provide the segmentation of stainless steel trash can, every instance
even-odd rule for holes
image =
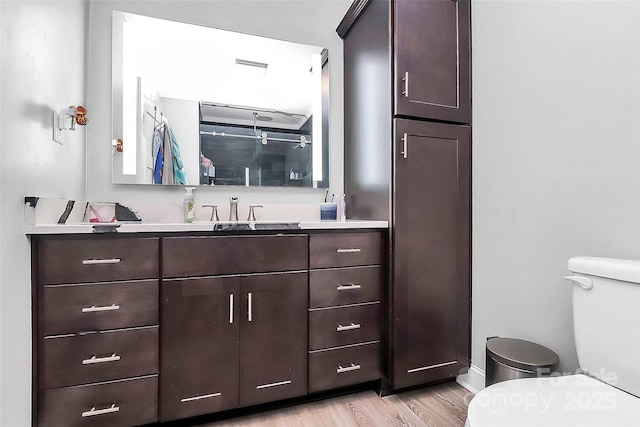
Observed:
[[[486,369],[485,386],[507,380],[532,377],[547,376],[557,369],[559,361],[557,354],[551,350],[541,345],[523,340],[511,338],[492,337],[487,339],[486,348]]]

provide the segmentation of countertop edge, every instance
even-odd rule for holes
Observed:
[[[253,223],[241,222],[234,225],[249,227],[245,229],[233,229],[234,224],[226,222],[214,223],[207,222],[187,223],[111,223],[97,224],[91,223],[69,224],[53,224],[24,226],[25,235],[87,234],[147,233],[184,232],[200,232],[235,231],[249,233],[253,231],[261,231],[295,229],[302,230],[326,230],[373,229],[388,229],[388,221],[360,220],[349,220],[345,222],[337,221],[302,221],[296,222],[286,221],[257,222]]]

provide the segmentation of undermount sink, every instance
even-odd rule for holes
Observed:
[[[217,222],[212,222],[213,230],[215,231],[238,230],[267,230],[290,229],[299,229],[299,222],[283,222],[261,221],[219,221]]]

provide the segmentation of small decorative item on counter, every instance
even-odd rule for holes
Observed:
[[[342,194],[341,199],[341,211],[340,220],[341,222],[345,222],[347,218],[347,214],[346,212],[347,208],[346,199],[346,195],[344,194]]]
[[[320,217],[321,221],[336,221],[337,217],[337,205],[334,203],[320,203]]]
[[[185,187],[185,193],[183,206],[184,214],[184,222],[189,223],[193,222],[195,218],[195,210],[194,203],[193,190],[195,190],[195,187]]]
[[[116,221],[115,208],[115,203],[89,203],[87,211],[85,217],[85,222],[88,218],[88,222],[93,223],[110,223]]]

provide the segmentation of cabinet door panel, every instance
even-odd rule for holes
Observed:
[[[395,85],[395,106],[397,115],[466,123],[470,123],[469,28],[469,2],[465,0],[431,0],[427,1],[397,0],[395,4]]]
[[[307,272],[248,276],[242,277],[242,291],[240,356],[241,360],[240,383],[241,390],[240,405],[245,406],[299,396],[306,394],[307,340],[307,315],[308,275]]]
[[[310,311],[309,316],[310,333],[309,350],[319,350],[325,348],[348,345],[380,339],[381,317],[381,308],[379,303],[358,305]]]
[[[84,427],[105,427],[143,425],[154,423],[158,420],[157,412],[158,406],[158,375],[144,377],[77,386],[52,389],[43,391],[38,421],[38,427],[59,427],[63,426]]]
[[[159,366],[158,337],[159,333],[158,326],[106,331],[93,333],[45,338],[43,345],[43,388],[49,389],[103,381],[115,380],[128,377],[157,374]]]
[[[163,239],[163,249],[162,262],[163,276],[175,278],[214,275],[225,275],[281,271],[304,270],[308,268],[307,253],[307,235],[274,235],[272,236],[217,236],[169,237]]]
[[[396,321],[394,325],[395,343],[394,388],[400,388],[457,375],[460,368],[467,366],[469,354],[469,169],[470,142],[469,128],[460,126],[396,120],[396,174],[394,217],[394,281],[395,293],[394,310]],[[404,148],[403,136],[407,142]]]
[[[162,313],[161,346],[162,350],[161,373],[161,408],[160,417],[162,421],[188,417],[238,407],[238,336],[239,332],[238,305],[239,277],[224,278],[206,278],[164,281],[162,287]]]
[[[309,391],[316,392],[327,390],[379,379],[381,375],[380,363],[381,357],[379,342],[350,346],[336,349],[312,352],[309,356]]]
[[[44,285],[70,283],[78,283],[142,279],[158,277],[159,269],[159,238],[117,238],[83,239],[56,239],[52,238],[43,240],[40,249],[40,280]]]
[[[158,280],[143,280],[123,282],[44,286],[42,293],[44,306],[40,324],[43,335],[52,335],[70,333],[78,331],[89,331],[153,325],[158,323],[158,299],[159,289]]]
[[[367,302],[379,301],[381,297],[381,290],[382,274],[380,266],[365,266],[367,267],[337,268],[310,271],[309,282],[310,293],[309,298],[309,308],[329,307]]]
[[[362,233],[335,233],[311,235],[309,241],[309,246],[310,268],[316,269],[321,268],[351,266],[372,265],[379,264],[382,258],[381,245],[381,237],[380,233],[374,232],[366,232]]]

